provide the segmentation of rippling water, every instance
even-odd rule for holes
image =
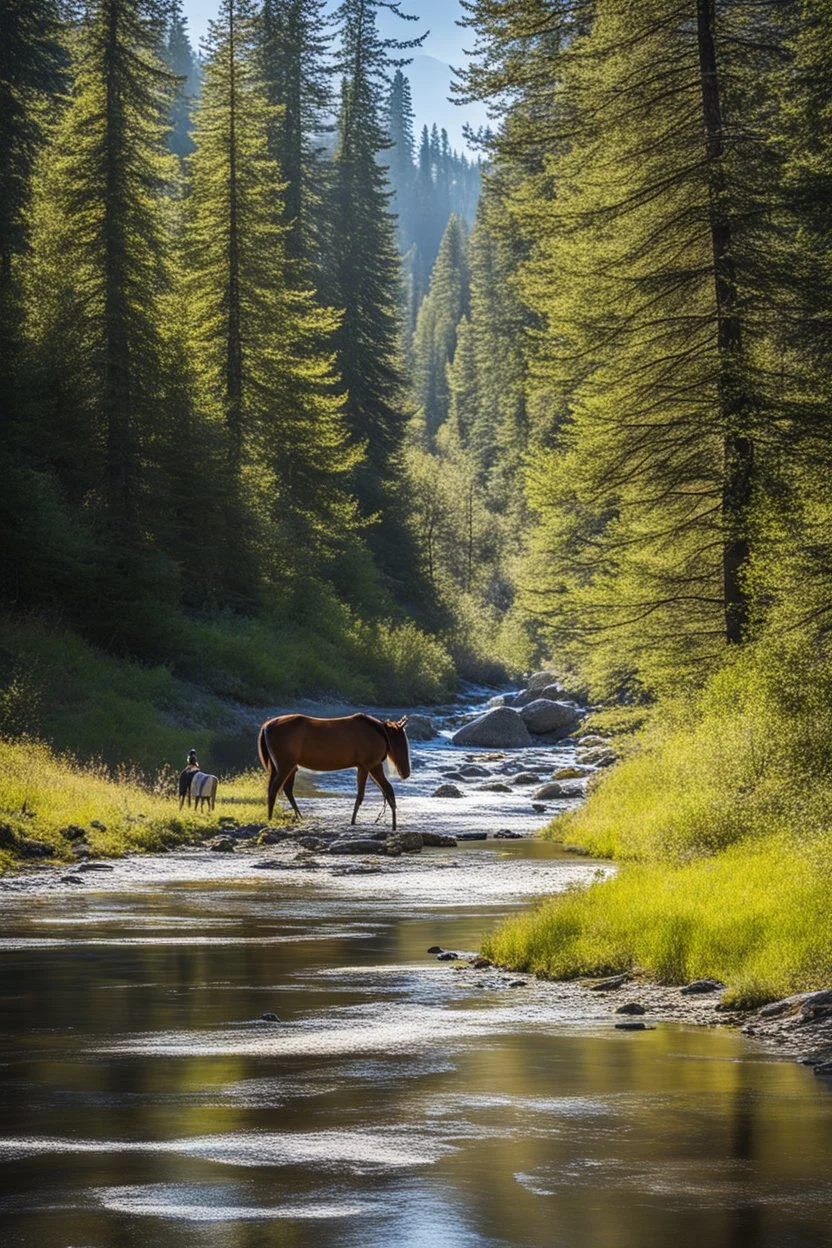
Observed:
[[[0,1039],[0,1219],[4,1244],[56,1248],[254,1248],[277,1245],[299,1248],[499,1248],[529,1245],[581,1248],[784,1248],[832,1244],[832,1096],[801,1066],[772,1060],[735,1032],[663,1025],[644,1033],[615,1032],[607,1005],[562,985],[508,986],[512,978],[495,971],[459,971],[426,955],[428,945],[472,951],[497,916],[592,873],[593,867],[537,842],[488,842],[390,864],[370,877],[253,871],[246,856],[171,855],[124,864],[83,891],[3,892],[0,971],[3,1005]],[[334,797],[315,808],[332,814]]]

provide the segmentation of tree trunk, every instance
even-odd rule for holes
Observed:
[[[701,90],[709,173],[709,210],[714,269],[719,365],[719,400],[722,420],[724,461],[722,491],[723,553],[723,593],[726,639],[731,645],[743,641],[749,621],[749,602],[745,578],[750,552],[748,531],[754,463],[754,447],[745,427],[747,404],[741,379],[742,335],[738,310],[731,223],[726,203],[723,159],[723,123],[715,42],[715,0],[697,0],[697,25]]]

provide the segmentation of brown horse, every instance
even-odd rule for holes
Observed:
[[[392,786],[385,775],[383,765],[385,758],[390,758],[402,779],[407,779],[411,773],[408,741],[405,730],[406,716],[397,722],[380,720],[368,714],[359,713],[346,717],[327,719],[295,714],[280,716],[263,723],[258,738],[258,750],[261,761],[268,774],[268,817],[271,821],[276,798],[284,791],[297,817],[302,817],[293,795],[294,778],[299,766],[322,772],[357,768],[357,795],[351,821],[355,825],[358,810],[363,800],[368,775],[375,781],[391,808],[393,829],[396,830],[396,799]]]

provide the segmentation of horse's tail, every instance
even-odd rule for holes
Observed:
[[[180,798],[184,798],[188,794],[195,770],[187,768],[180,773],[178,785],[179,793]]]
[[[274,768],[273,760],[269,750],[266,735],[266,723],[261,728],[258,737],[258,753],[262,764],[267,773],[271,774]]]

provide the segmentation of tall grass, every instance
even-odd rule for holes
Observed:
[[[535,912],[509,920],[488,939],[489,955],[519,968],[560,977],[638,966],[655,978],[675,983],[697,976],[715,976],[730,983],[734,1000],[745,1004],[832,982],[832,674],[829,666],[797,644],[788,649],[753,648],[721,671],[697,697],[660,708],[624,759],[599,782],[583,808],[554,822],[546,833],[551,839],[578,842],[595,855],[617,858],[624,863],[615,878],[551,900]]]
[[[265,821],[265,785],[262,773],[251,772],[220,785],[215,812],[197,813],[186,806],[180,814],[170,774],[149,782],[136,773],[112,773],[101,763],[81,763],[67,755],[57,755],[44,743],[0,738],[0,870],[5,869],[20,859],[16,847],[22,837],[49,843],[57,859],[70,860],[70,842],[62,832],[71,824],[85,829],[87,841],[95,853],[109,857],[133,850],[159,849],[196,841],[218,829],[220,816],[231,815],[240,822]]]

